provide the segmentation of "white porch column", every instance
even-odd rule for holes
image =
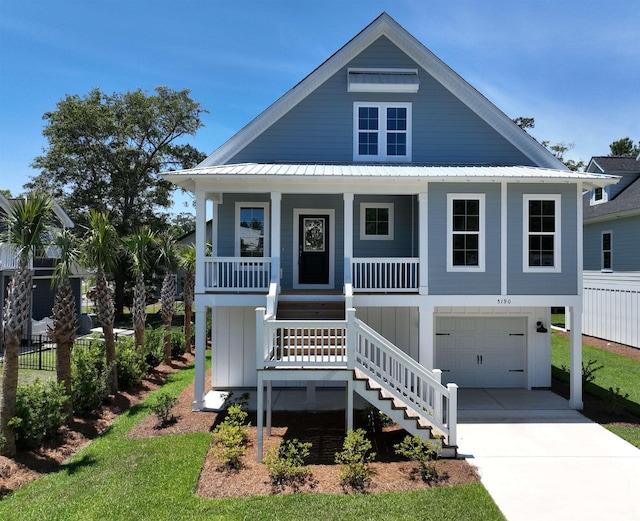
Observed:
[[[419,243],[419,294],[424,295],[428,294],[428,221],[428,192],[425,191],[418,194],[418,202],[419,212],[418,223],[419,233],[418,237]]]
[[[200,411],[204,408],[205,392],[205,358],[206,336],[206,307],[202,302],[202,297],[196,296],[194,305],[195,321],[195,365],[194,388],[194,399],[192,409],[195,411]]]
[[[570,336],[570,394],[569,403],[571,408],[578,410],[583,409],[582,390],[582,308],[577,306],[573,306],[568,308],[572,325]]]
[[[508,242],[507,238],[508,218],[507,203],[508,199],[507,195],[508,187],[507,182],[503,181],[501,184],[501,224],[500,228],[501,268],[501,295],[508,295],[508,279],[507,262]]]
[[[344,259],[351,259],[353,256],[353,235],[354,231],[353,216],[354,212],[353,207],[354,197],[354,193],[343,193],[344,209]]]
[[[271,192],[271,224],[270,222],[271,230],[271,256],[273,259],[280,258],[281,242],[281,208],[282,192]]]
[[[206,229],[207,225],[206,204],[206,195],[204,191],[199,190],[195,192],[196,202],[196,227],[195,231],[196,241],[196,259],[195,282],[195,294],[205,293],[205,272],[204,268],[205,264],[206,248]]]
[[[430,370],[434,370],[435,362],[434,339],[434,306],[421,304],[419,308],[419,363],[424,367]]]

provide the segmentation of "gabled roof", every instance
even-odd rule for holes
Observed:
[[[615,218],[636,215],[640,215],[640,172],[638,177],[628,186],[613,199],[603,204],[590,205],[590,193],[583,194],[583,221],[596,220],[604,220],[608,218]]]
[[[74,227],[74,223],[58,203],[54,201],[53,204],[53,211],[61,226],[65,228],[70,228]],[[8,199],[0,193],[0,208],[7,214],[9,213],[13,205],[13,201],[17,199]]]
[[[586,171],[594,171],[594,168],[602,173],[618,175],[630,173],[633,174],[640,174],[640,156],[637,158],[625,156],[595,156],[591,158]]]
[[[404,29],[386,13],[382,13],[379,17],[321,65],[205,159],[199,166],[208,167],[227,163],[232,157],[255,139],[326,81],[382,36],[386,37],[494,129],[537,165],[541,167],[565,170],[565,165],[534,139],[519,127],[507,116]]]

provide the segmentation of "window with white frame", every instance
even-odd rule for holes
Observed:
[[[612,231],[603,231],[601,235],[601,271],[612,271]]]
[[[393,240],[394,236],[394,208],[393,203],[360,203],[360,240]]]
[[[523,272],[561,272],[560,237],[560,214],[560,195],[550,195],[546,194],[538,195],[525,194],[523,198]]]
[[[447,271],[485,271],[485,194],[447,194]]]
[[[411,160],[411,103],[373,103],[355,102],[354,107],[354,161],[402,161],[406,162]]]
[[[238,257],[263,257],[268,256],[269,251],[268,236],[269,216],[268,209],[268,203],[236,203],[236,238],[235,255]]]
[[[604,188],[600,187],[595,187],[590,193],[590,205],[595,205],[607,202],[608,198],[607,192]]]

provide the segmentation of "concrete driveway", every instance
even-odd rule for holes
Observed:
[[[640,521],[640,450],[568,407],[567,401],[548,391],[462,389],[459,393],[459,418],[458,435],[459,453],[478,467],[482,482],[508,521],[597,521]]]

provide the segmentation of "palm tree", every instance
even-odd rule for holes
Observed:
[[[54,271],[52,285],[57,287],[52,313],[53,317],[53,327],[49,329],[49,333],[56,344],[57,350],[57,383],[63,383],[67,396],[71,396],[71,353],[77,329],[77,319],[76,302],[70,282],[70,276],[79,262],[80,252],[75,235],[69,229],[63,229],[56,236],[53,243],[57,250],[58,258]],[[68,420],[72,418],[73,408],[72,403],[69,399],[65,406],[65,412]]]
[[[155,239],[154,234],[148,226],[142,226],[132,234],[124,238],[123,242],[130,255],[133,265],[133,270],[136,277],[133,300],[133,311],[132,315],[134,331],[135,346],[139,348],[141,356],[144,357],[144,333],[146,322],[146,293],[144,275],[145,270],[149,267],[149,262],[148,247],[154,243]]]
[[[175,293],[176,291],[174,274],[176,266],[176,257],[177,249],[175,239],[170,233],[164,233],[158,238],[159,254],[159,261],[164,266],[165,274],[163,280],[161,292],[161,306],[162,316],[165,327],[165,331],[163,347],[163,357],[165,363],[169,363],[171,359],[171,327],[174,313]]]
[[[96,269],[96,301],[98,312],[98,319],[102,327],[106,352],[106,362],[109,373],[110,391],[115,394],[118,388],[114,331],[115,312],[111,293],[105,273],[113,268],[118,255],[119,240],[115,228],[109,223],[109,212],[99,212],[92,209],[89,216],[89,229],[83,241],[84,259],[86,265]]]
[[[0,430],[5,442],[1,448],[3,454],[14,455],[16,451],[14,431],[8,422],[15,416],[18,378],[18,363],[21,340],[25,326],[30,318],[30,303],[33,275],[30,262],[34,254],[49,241],[49,227],[53,219],[53,204],[51,199],[46,193],[34,192],[24,200],[16,201],[7,217],[7,228],[2,241],[14,247],[19,259],[18,267],[8,286],[3,315],[4,326],[3,330],[5,350],[3,364],[2,399],[0,410]]]
[[[192,349],[191,340],[191,328],[192,308],[194,300],[196,255],[196,250],[195,245],[190,245],[181,248],[178,253],[179,257],[179,266],[185,270],[185,276],[183,286],[184,320],[184,333],[185,351],[191,353]]]

